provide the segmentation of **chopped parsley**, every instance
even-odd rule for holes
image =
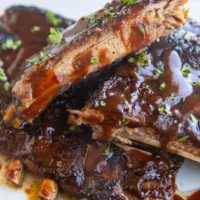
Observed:
[[[75,131],[77,129],[77,125],[73,125],[71,126],[70,126],[69,130],[71,131]]]
[[[198,82],[193,82],[193,85],[196,86],[200,87],[200,81],[196,81]]]
[[[189,138],[189,136],[183,136],[181,137],[176,141],[180,143],[181,142],[186,142]]]
[[[35,33],[33,32],[39,32],[40,31],[40,27],[38,26],[33,26],[31,30],[31,32]]]
[[[126,126],[129,122],[130,121],[126,118],[121,118],[123,119],[119,120],[119,125],[122,126]]]
[[[92,145],[91,144],[87,144],[87,149],[92,149]]]
[[[40,52],[40,60],[44,63],[48,58],[48,54],[44,52]]]
[[[128,60],[129,63],[135,64],[140,66],[143,67],[148,66],[146,65],[150,64],[150,60],[148,55],[147,52],[148,51],[142,51],[140,54],[133,57],[130,57]]]
[[[23,41],[19,40],[8,39],[2,43],[1,48],[3,50],[16,50],[21,46],[22,42]]]
[[[163,107],[158,108],[158,112],[162,115],[167,114],[167,110],[166,107],[162,106]]]
[[[104,100],[100,100],[99,102],[99,106],[104,107],[106,106],[106,102]]]
[[[160,91],[162,91],[166,89],[167,85],[167,84],[163,82],[163,84],[162,82],[160,86],[159,87]]]
[[[0,110],[0,114],[1,116],[5,113],[4,112],[1,108]]]
[[[63,36],[63,34],[61,30],[61,29],[58,28],[54,29],[56,28],[52,28],[50,29],[50,33],[48,37],[48,38],[51,43],[60,44],[62,40]]]
[[[190,40],[191,38],[192,37],[190,32],[186,32],[183,36],[185,40]]]
[[[157,76],[161,76],[164,72],[164,66],[161,66],[161,67],[155,70],[153,70],[153,74]]]
[[[136,4],[142,2],[144,0],[121,0],[122,3],[130,5]]]
[[[7,80],[7,77],[3,68],[1,66],[0,68],[0,81],[4,81],[3,82]]]
[[[5,82],[4,87],[5,91],[9,92],[11,89],[11,83],[9,82]]]
[[[140,27],[140,32],[144,35],[142,36],[146,36],[146,32],[145,27],[141,26],[143,27]]]
[[[28,64],[33,65],[37,63],[39,63],[40,60],[44,65],[44,61],[45,63],[49,56],[48,54],[44,52],[40,52],[39,56],[37,56],[30,58],[26,60]]]
[[[192,114],[191,113],[190,117],[193,123],[198,123],[199,121],[199,119],[198,119]]]
[[[116,15],[116,14],[113,7],[108,7],[110,8],[105,8],[104,11],[105,15],[110,16],[111,16],[111,17]]]
[[[97,58],[93,56],[91,57],[90,58],[90,63],[95,65],[96,64],[100,63],[99,62],[98,58]]]
[[[38,61],[38,57],[36,56],[31,58],[30,58],[26,60],[28,63],[28,64],[33,65],[37,63]]]
[[[102,20],[95,15],[96,14],[92,14],[88,16],[86,16],[83,18],[86,22],[90,23],[92,27],[94,27],[98,25],[101,21]]]
[[[47,20],[50,21],[48,22],[54,26],[56,26],[60,24],[61,23],[61,19],[58,17],[53,13],[49,11],[47,12],[46,13]]]
[[[108,157],[108,158],[112,157],[113,153],[114,152],[111,152],[109,147],[103,151],[102,154],[104,156]]]
[[[191,70],[188,64],[184,64],[182,68],[181,69],[182,73],[183,71],[183,76],[186,77],[188,77],[191,72]]]

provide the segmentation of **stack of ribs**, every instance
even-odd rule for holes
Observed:
[[[199,43],[200,25],[190,20],[185,21],[187,14],[184,8],[185,0],[146,0],[136,1],[114,0],[103,9],[89,16],[81,18],[77,23],[50,12],[31,7],[13,7],[5,11],[4,15],[0,19],[0,37],[1,47],[0,54],[2,79],[0,83],[0,103],[1,113],[0,136],[0,151],[12,159],[8,172],[19,165],[31,172],[46,178],[46,183],[53,181],[52,187],[56,185],[63,191],[78,199],[82,198],[98,200],[107,199],[123,200],[128,199],[172,200],[176,190],[176,175],[183,162],[183,157],[190,158],[199,162],[200,129],[199,125],[200,109],[199,93],[200,87],[200,75],[199,71],[200,61],[200,47]],[[48,34],[52,26],[64,30],[61,43],[48,44]],[[43,187],[38,195],[38,199],[55,199],[58,193],[50,194],[53,190],[45,192]],[[4,48],[5,42],[21,40],[21,45],[14,49]],[[12,175],[17,173],[7,173],[7,178],[16,184],[21,185]],[[57,23],[52,24],[48,17],[50,15],[57,19]],[[8,83],[14,88],[9,90]]]

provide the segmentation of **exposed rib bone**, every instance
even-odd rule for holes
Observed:
[[[130,140],[129,142],[131,142],[131,140],[136,141],[150,145],[155,147],[159,147],[160,148],[162,146],[160,141],[159,134],[157,134],[154,132],[148,129],[143,128],[127,129],[125,127],[123,132],[122,130],[119,134],[119,136],[123,138],[123,137]],[[168,143],[168,145],[164,148],[169,152],[177,154],[186,158],[188,158],[195,161],[200,162],[200,156],[199,158],[200,153],[200,149],[192,144],[191,146],[189,142],[183,144],[179,142],[175,141],[172,141]]]

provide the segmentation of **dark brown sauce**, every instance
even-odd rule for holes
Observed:
[[[190,200],[200,200],[200,190],[199,190],[195,192],[191,195],[191,196],[186,199]]]
[[[129,123],[123,124],[132,128],[137,127],[152,127],[159,132],[162,145],[165,146],[170,140],[176,140],[185,135],[190,135],[190,139],[196,142],[200,142],[200,132],[199,123],[196,124],[196,129],[192,128],[195,122],[191,122],[191,114],[198,118],[200,114],[198,110],[200,96],[199,87],[192,84],[200,80],[200,74],[199,72],[200,62],[199,58],[200,54],[199,44],[198,40],[186,40],[183,35],[184,29],[169,37],[156,42],[149,46],[144,52],[140,52],[132,56],[135,63],[132,64],[127,62],[118,66],[117,70],[94,95],[92,99],[91,106],[99,114],[100,119],[102,119],[100,123],[95,125],[92,121],[92,114],[90,109],[86,115],[90,118],[91,125],[99,132],[100,139],[105,139],[112,138],[113,128],[120,127],[119,123],[125,117]],[[189,69],[189,74],[184,75],[184,68]],[[159,75],[153,74],[159,70],[164,71]],[[99,102],[103,100],[105,105],[100,106]],[[191,126],[186,126],[189,119]],[[192,135],[191,129],[195,130]],[[98,114],[94,115],[98,118]],[[87,121],[87,117],[84,119]]]
[[[85,160],[84,169],[85,167],[85,172],[89,175],[93,174],[96,170],[97,171],[100,173],[101,169],[101,166],[104,167],[107,165],[107,161],[106,156],[103,155],[104,151],[108,148],[108,145],[106,144],[101,144],[101,145],[97,143],[92,143],[94,144],[88,144],[86,156]]]
[[[33,101],[35,99],[37,100],[31,104],[28,108],[23,110],[22,113],[22,114],[27,116],[30,119],[35,116],[37,115],[37,111],[42,109],[43,107],[43,105],[47,105],[50,99],[51,100],[55,97],[51,95],[53,94],[57,94],[56,95],[59,93],[59,89],[60,87],[58,79],[53,71],[54,70],[48,69],[50,70],[44,70],[42,67],[38,66],[39,67],[35,69],[35,73],[32,73],[31,84],[32,91],[30,91],[30,95],[34,96],[33,97]],[[41,81],[45,76],[45,81]],[[38,72],[39,70],[39,74]]]
[[[7,10],[6,11],[3,17],[1,17],[1,23],[0,30],[2,29],[0,37],[2,39],[1,42],[3,42],[10,38],[14,40],[17,39],[22,41],[22,45],[16,50],[0,50],[0,59],[3,63],[3,68],[8,78],[8,82],[13,82],[17,80],[18,75],[24,72],[24,66],[23,64],[26,59],[42,50],[47,44],[47,38],[49,34],[49,31],[52,26],[48,21],[46,17],[46,11],[42,10],[32,7],[25,7],[20,6],[16,7],[13,7]],[[38,68],[39,73],[34,78],[31,84],[33,88],[34,94],[31,90],[30,93],[35,99],[44,89],[48,96],[53,90],[57,90],[57,88],[50,88],[50,92],[46,91],[46,87],[53,82],[58,82],[55,75],[50,72],[44,72],[44,70]],[[0,109],[4,110],[7,104],[11,101],[11,97],[9,92],[5,91],[3,81],[0,84],[0,94],[1,98],[0,105]],[[65,28],[73,22],[65,20],[62,17],[60,22],[59,27]],[[41,76],[45,75],[45,73],[48,78],[46,82],[42,82],[38,83]],[[23,112],[29,115],[33,111],[33,113],[36,108],[33,104],[33,107],[28,111],[24,110]],[[48,98],[42,97],[41,98],[40,102],[45,101],[43,102],[49,101],[50,97],[49,95]],[[35,32],[31,30],[35,26],[39,27],[39,30]],[[41,103],[36,107],[40,110]]]
[[[91,64],[90,60],[92,56],[92,51],[90,50],[87,51],[79,55],[74,59],[73,64],[72,64],[75,70],[73,74],[72,72],[71,79],[73,81],[78,81],[86,75],[89,69],[89,67]]]
[[[176,194],[175,194],[173,198],[173,200],[184,200],[182,197]]]
[[[95,200],[98,194],[99,199],[104,199],[106,195],[114,198],[123,195],[124,185],[128,185],[131,196],[136,196],[143,198],[151,196],[161,198],[169,198],[175,189],[174,178],[169,178],[168,175],[169,172],[176,174],[182,160],[167,154],[161,157],[157,160],[152,156],[148,156],[134,150],[129,152],[132,159],[129,163],[129,167],[126,166],[127,162],[121,150],[116,147],[108,148],[107,144],[99,142],[94,144],[91,139],[90,131],[85,128],[79,132],[78,130],[70,132],[67,122],[67,109],[73,99],[66,98],[65,94],[59,97],[36,121],[33,125],[24,124],[20,129],[4,129],[1,126],[0,133],[1,137],[0,144],[1,151],[3,151],[22,160],[28,169],[42,176],[52,177],[59,181],[61,186],[66,192],[75,194],[78,196],[93,196]],[[30,199],[36,199],[38,188],[38,184],[25,190]],[[121,101],[116,100],[114,96],[113,101],[107,104],[112,108],[117,108]],[[38,87],[42,92],[48,83],[40,86],[35,82],[33,87]],[[151,182],[145,178],[144,174],[149,175],[149,171],[151,174]],[[47,93],[41,101],[45,101],[46,97],[51,98]],[[112,114],[115,120],[115,116],[121,119],[121,114],[117,115]],[[54,74],[50,74],[50,80],[55,79]],[[88,61],[83,58],[87,70]],[[120,90],[124,89],[122,84],[117,95],[120,95]],[[157,187],[152,186],[152,179],[155,184]],[[89,153],[88,154],[85,161],[85,152]],[[121,74],[127,74],[122,70]],[[134,165],[130,165],[134,159]],[[88,172],[92,176],[87,176]],[[91,146],[87,146],[88,142]],[[127,71],[129,73],[129,66]],[[155,168],[157,169],[155,174]]]
[[[107,48],[103,49],[102,49],[99,54],[99,61],[102,65],[106,65],[109,64],[110,60],[109,60],[107,55],[109,52]]]

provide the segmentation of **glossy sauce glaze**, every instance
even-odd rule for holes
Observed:
[[[38,9],[33,7],[29,7],[17,6],[18,7],[13,7],[5,11],[5,14],[1,17],[0,22],[0,46],[1,44],[0,53],[0,66],[5,72],[6,81],[0,81],[0,94],[1,98],[0,103],[0,109],[2,113],[7,103],[11,102],[10,89],[5,87],[5,82],[9,82],[9,84],[13,84],[17,79],[20,74],[24,72],[24,64],[25,60],[37,53],[41,51],[48,43],[48,37],[50,28],[53,26],[47,17],[47,11]],[[16,41],[17,40],[21,42],[21,44],[16,50],[10,49],[2,49],[2,45],[8,40]],[[63,29],[67,27],[74,22],[70,20],[66,20],[59,16],[55,16],[60,18],[60,23],[56,26]],[[45,88],[46,85],[40,83],[40,87]]]
[[[41,65],[48,71],[51,67],[60,83],[59,94],[68,89],[79,81],[84,79],[93,72],[96,72],[131,52],[134,52],[144,47],[159,37],[168,33],[184,24],[184,20],[185,12],[182,5],[187,1],[185,0],[171,2],[177,8],[173,10],[170,2],[164,0],[150,1],[136,2],[132,5],[119,1],[114,1],[107,4],[105,8],[89,16],[81,18],[77,24],[65,31],[64,38],[60,44],[50,45],[50,48],[46,48],[45,52],[48,56],[45,63]],[[52,89],[57,82],[52,82],[48,89],[46,88],[37,96],[32,95],[37,88],[29,82],[37,82],[37,77],[31,75],[38,64],[37,62],[29,66],[29,72],[25,72],[19,81],[15,85],[13,89],[13,95],[15,98],[14,104],[18,106],[16,110],[26,121],[31,122],[40,114],[58,94],[58,91]],[[92,51],[92,55],[98,59],[98,63],[91,62],[80,65],[80,69],[73,65],[77,60],[77,56],[86,52],[91,49]],[[108,63],[101,63],[99,57],[102,56],[98,54],[106,48],[108,49],[107,59]],[[159,13],[163,14],[163,16],[159,18],[155,17]],[[39,82],[46,82],[45,76]],[[165,12],[160,12],[160,10],[165,10]],[[37,58],[41,57],[38,53]],[[108,12],[113,12],[112,14],[108,14]],[[41,66],[40,61],[38,66]],[[172,24],[169,26],[165,24]]]
[[[187,198],[189,200],[200,200],[200,190],[197,191],[192,194],[192,195]]]
[[[189,196],[188,196],[185,198],[182,197],[178,195],[174,195],[173,200],[200,200],[200,190],[194,192]]]
[[[80,108],[85,99],[83,96],[90,92],[89,88],[94,84],[90,81],[88,84],[79,86],[73,90],[58,97],[38,119],[32,125],[23,123],[19,129],[11,129],[1,126],[0,129],[0,150],[11,157],[19,159],[23,162],[27,169],[39,175],[55,179],[64,191],[79,197],[86,197],[97,200],[114,198],[119,200],[128,199],[125,193],[129,193],[131,197],[136,196],[141,199],[145,199],[149,197],[156,198],[167,199],[171,198],[175,190],[175,177],[178,170],[182,163],[182,159],[175,156],[163,153],[154,152],[147,155],[136,150],[132,150],[125,152],[114,146],[107,143],[95,141],[91,141],[91,133],[89,129],[85,127],[80,128],[68,126],[68,115],[66,110],[73,107]],[[30,189],[26,189],[26,193],[32,198],[35,198],[35,192]],[[1,95],[1,102],[5,100]],[[11,78],[8,80],[14,80],[15,76]],[[44,84],[40,87],[46,87]]]
[[[200,126],[199,122],[200,114],[199,110],[200,104],[200,54],[200,46],[199,39],[195,36],[198,26],[194,24],[196,30],[194,35],[188,38],[192,33],[187,31],[188,27],[192,30],[192,23],[167,38],[157,41],[142,51],[128,57],[126,61],[119,65],[116,71],[100,88],[93,96],[89,104],[82,111],[87,113],[83,117],[83,121],[91,125],[98,132],[101,139],[110,139],[112,136],[113,128],[119,128],[123,126],[128,126],[132,128],[137,127],[151,127],[158,131],[161,135],[161,141],[164,147],[170,140],[179,140],[184,142],[190,140],[196,143],[200,143]],[[90,114],[92,108],[96,110],[95,115]]]

